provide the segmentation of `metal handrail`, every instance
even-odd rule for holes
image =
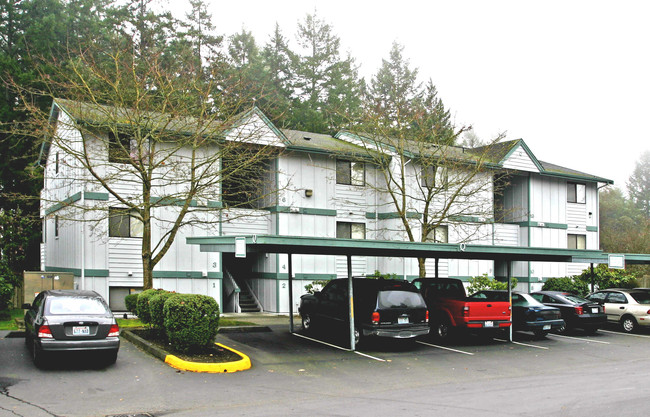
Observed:
[[[226,295],[228,300],[233,299],[236,314],[237,313],[241,313],[241,308],[239,304],[239,294],[241,290],[231,273],[226,269],[224,267],[224,275],[233,288],[233,290],[231,293]]]

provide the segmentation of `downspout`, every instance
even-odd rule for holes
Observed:
[[[531,196],[530,196],[533,185],[533,178],[529,173],[528,176],[528,211],[527,209],[528,215],[528,246],[530,249],[530,242],[531,240],[530,235],[533,229],[530,225],[530,212],[532,208],[531,205]],[[530,292],[530,261],[527,261],[528,265],[528,292]]]

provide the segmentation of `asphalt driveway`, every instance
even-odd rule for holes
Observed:
[[[535,340],[523,333],[517,335],[516,343],[472,337],[441,346],[428,339],[408,344],[371,344],[357,354],[290,334],[287,324],[270,324],[270,332],[219,334],[218,341],[250,355],[253,369],[232,374],[199,374],[176,371],[123,340],[116,365],[105,368],[96,368],[92,359],[66,358],[54,369],[40,370],[34,367],[21,338],[0,338],[0,416],[99,416],[136,415],[165,416],[370,415],[381,416],[409,415],[522,416],[579,414],[630,416],[643,415],[648,394],[645,385],[649,370],[647,358],[650,335],[630,335],[603,331],[594,336],[576,335],[570,337],[550,336],[544,340]]]

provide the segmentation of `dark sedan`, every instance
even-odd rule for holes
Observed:
[[[529,294],[516,292],[512,292],[512,327],[514,331],[532,331],[538,338],[543,338],[552,330],[560,329],[565,326],[565,322],[561,317],[560,309],[554,307],[546,306],[535,299]],[[508,301],[508,292],[500,290],[484,290],[476,293],[469,297],[472,299],[483,299],[489,301]]]
[[[601,305],[583,298],[566,292],[556,291],[539,291],[530,294],[533,298],[548,306],[559,308],[562,316],[566,324],[564,328],[560,328],[556,330],[559,333],[575,330],[576,328],[581,329],[588,333],[594,333],[606,324],[607,317]]]
[[[36,296],[33,303],[22,305],[26,309],[25,318],[26,335],[25,341],[32,354],[34,363],[40,367],[48,364],[51,356],[57,352],[76,351],[94,351],[102,356],[103,360],[109,365],[116,361],[120,343],[118,325],[111,311],[103,298],[94,291],[72,290],[48,290],[40,293]]]
[[[360,278],[353,278],[354,311],[354,330],[355,344],[361,343],[364,338],[369,336],[386,338],[409,339],[429,333],[428,312],[424,299],[414,285],[406,281]],[[329,282],[322,291],[301,296],[299,312],[302,318],[303,329],[308,332],[318,328],[337,328],[343,332],[349,327],[349,296],[347,279],[336,279]]]

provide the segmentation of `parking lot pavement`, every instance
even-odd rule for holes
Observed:
[[[629,416],[641,415],[647,401],[645,385],[630,382],[647,380],[647,353],[650,340],[609,331],[590,336],[577,334],[571,338],[550,336],[537,341],[532,334],[515,333],[518,345],[469,335],[436,348],[434,340],[422,339],[426,343],[368,343],[360,352],[386,360],[381,362],[367,357],[292,335],[284,323],[270,326],[272,332],[219,334],[218,341],[248,354],[253,362],[252,370],[231,374],[198,374],[176,371],[124,341],[116,365],[105,368],[94,368],[92,358],[82,363],[73,358],[58,364],[54,369],[38,370],[32,364],[22,340],[13,338],[0,339],[0,416],[109,416],[144,413],[154,416],[190,417],[220,415],[266,416],[271,415],[429,415],[433,414],[473,416],[508,415],[572,415],[589,410],[590,416],[608,415]],[[330,336],[326,341],[343,342]],[[534,348],[525,345],[536,345],[547,349]],[[468,355],[450,349],[474,353]]]

